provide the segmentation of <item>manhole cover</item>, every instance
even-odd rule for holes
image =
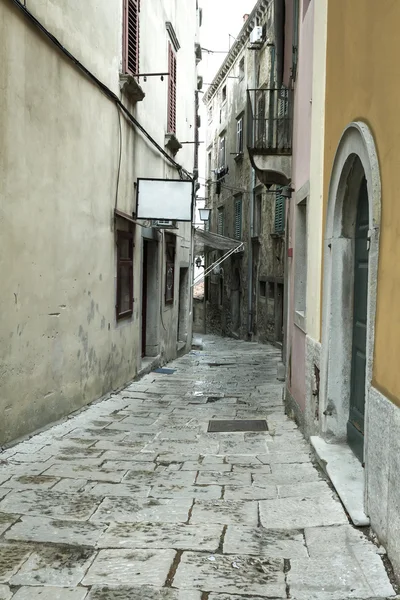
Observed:
[[[250,432],[267,431],[268,429],[266,420],[213,420],[209,421],[208,432]]]

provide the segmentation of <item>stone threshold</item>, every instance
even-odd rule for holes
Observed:
[[[146,356],[142,358],[141,367],[137,374],[138,379],[149,373],[160,366],[161,362],[161,354],[154,357],[150,357]]]
[[[361,464],[347,444],[340,444],[328,443],[319,436],[311,436],[310,441],[318,461],[332,483],[345,508],[348,513],[353,524],[357,527],[364,527],[370,525],[370,520],[364,511],[364,470]]]

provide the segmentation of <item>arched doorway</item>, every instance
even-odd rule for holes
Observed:
[[[377,155],[372,135],[365,123],[351,123],[346,129],[339,144],[332,171],[329,193],[324,246],[324,265],[321,368],[321,413],[320,424],[324,437],[332,441],[348,443],[359,459],[363,461],[365,443],[368,435],[368,394],[372,379],[378,263],[381,189]]]

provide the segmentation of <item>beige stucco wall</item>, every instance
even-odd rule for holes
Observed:
[[[308,200],[307,247],[307,293],[306,297],[307,315],[307,334],[316,341],[320,341],[321,307],[321,279],[322,239],[323,231],[322,226],[324,171],[323,167],[324,163],[325,109],[326,55],[327,31],[327,0],[318,0],[314,5],[314,40],[313,63],[312,104],[311,129],[310,191]]]
[[[132,318],[117,322],[115,315],[115,265],[116,255],[113,213],[115,203],[119,154],[119,125],[117,108],[30,24],[10,2],[1,2],[0,7],[0,257],[1,286],[0,298],[0,443],[10,441],[68,413],[125,383],[135,376],[141,364],[141,227],[136,227],[134,274],[134,313]],[[30,0],[28,9],[100,79],[119,95],[119,75],[122,53],[122,2],[98,1],[95,10],[87,3],[71,0],[60,7],[54,0]],[[143,68],[149,71],[167,71],[165,20],[174,22],[181,47],[178,54],[178,138],[188,140],[193,139],[194,119],[196,8],[194,1],[174,0],[163,2],[143,3],[141,16]],[[137,177],[177,177],[177,172],[121,117],[122,147],[118,208],[131,214],[135,208],[135,182]],[[150,78],[143,85],[147,97],[137,109],[122,98],[139,120],[163,147],[167,113],[167,80]],[[166,359],[175,355],[178,312],[178,296],[171,309],[164,306],[164,273],[160,272],[159,300],[165,329],[160,326],[160,351]],[[178,285],[179,266],[190,261],[190,228],[189,224],[180,226],[177,239],[176,290]],[[193,146],[185,146],[176,159],[190,172],[193,167]],[[159,234],[160,265],[163,264],[161,234]]]

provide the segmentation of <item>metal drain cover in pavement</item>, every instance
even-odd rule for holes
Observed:
[[[250,432],[267,431],[268,428],[266,420],[213,420],[209,421],[208,432]]]

